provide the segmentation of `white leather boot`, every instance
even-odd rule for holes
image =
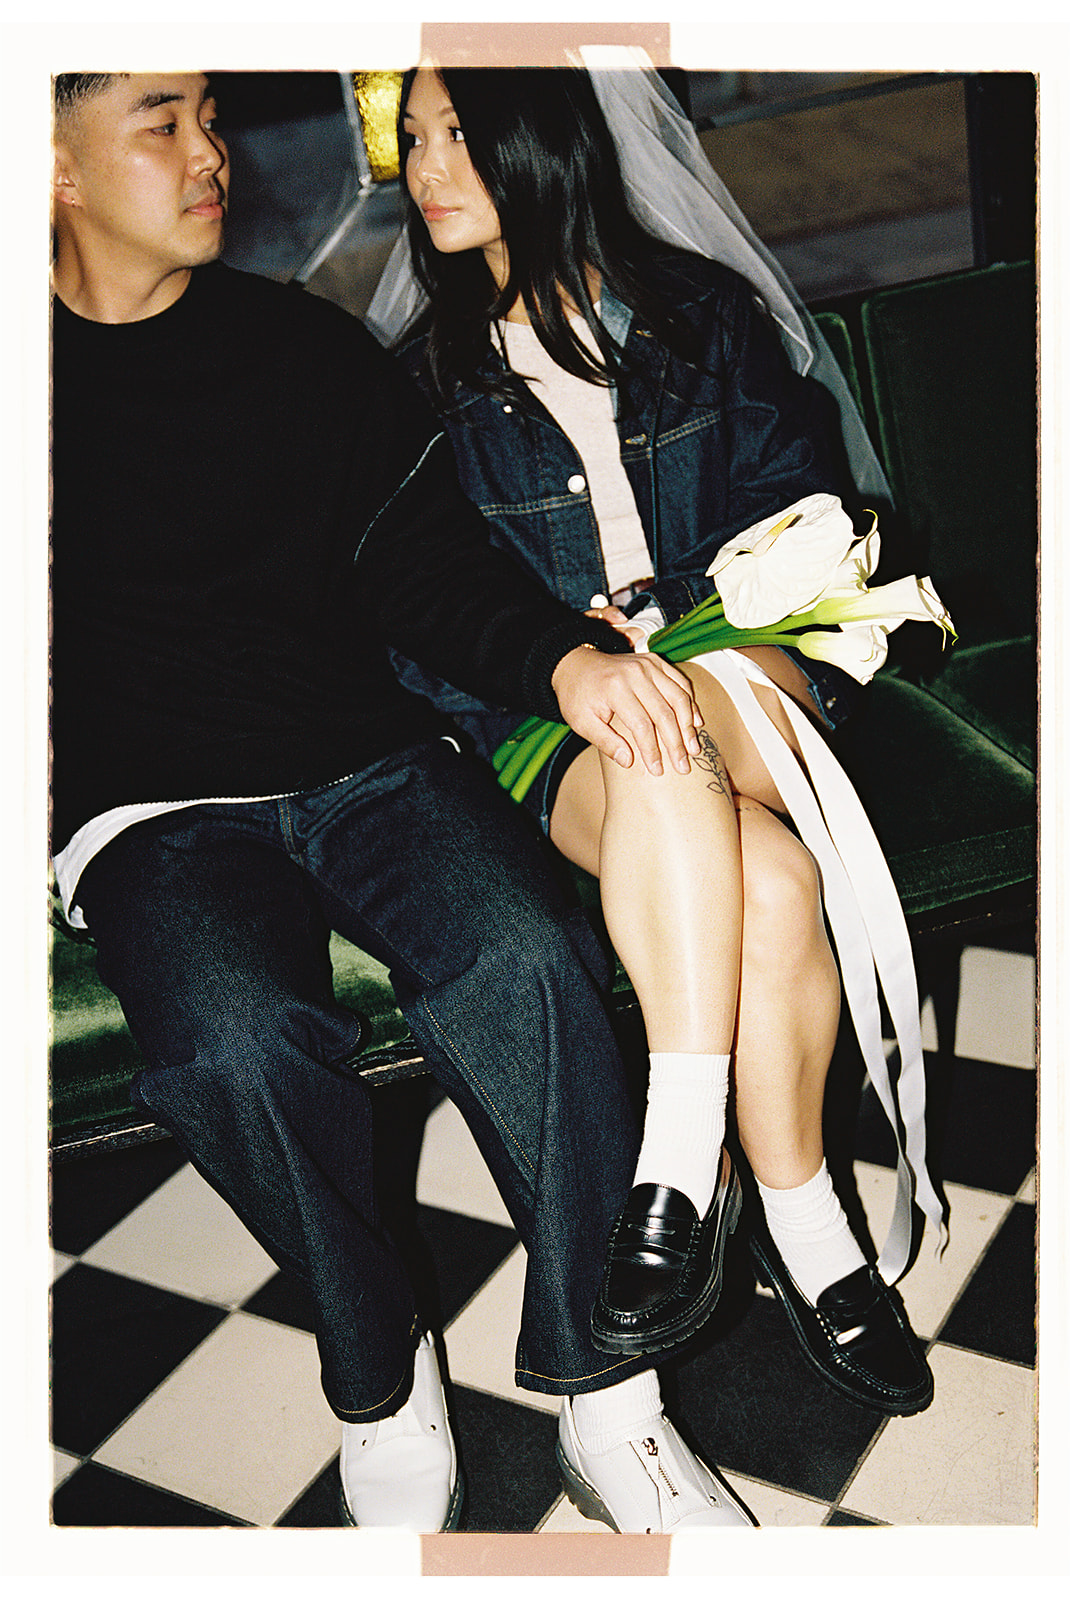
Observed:
[[[439,1532],[457,1527],[465,1488],[448,1419],[436,1351],[431,1334],[425,1334],[415,1351],[413,1388],[406,1403],[394,1415],[371,1424],[343,1423],[340,1465],[342,1513],[349,1525],[365,1528],[396,1528],[419,1532]]]

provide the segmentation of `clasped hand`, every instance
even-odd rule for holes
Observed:
[[[551,678],[563,718],[573,730],[625,769],[631,766],[637,753],[652,776],[663,773],[665,758],[682,775],[690,771],[689,757],[701,753],[696,731],[704,723],[688,679],[674,666],[655,654],[609,655],[582,645],[562,657]],[[624,613],[612,606],[590,611],[631,636]]]

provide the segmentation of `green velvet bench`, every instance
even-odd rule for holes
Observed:
[[[839,753],[860,792],[892,870],[917,948],[941,942],[952,950],[977,929],[1035,915],[1035,549],[1034,302],[1030,267],[988,269],[874,294],[863,304],[860,337],[833,311],[818,318],[868,415],[896,499],[896,516],[882,519],[882,577],[909,570],[931,572],[954,617],[961,641],[943,657],[907,646],[869,688],[866,710],[846,729]],[[129,1085],[141,1064],[117,1003],[97,978],[92,944],[56,931],[53,950],[52,1147],[56,1157],[83,1154],[158,1135],[129,1101]],[[364,1019],[366,1044],[354,1067],[367,1084],[387,1083],[424,1071],[424,1063],[399,1014],[383,967],[338,937],[332,943],[337,997]],[[638,1008],[619,965],[613,999],[622,1015]],[[598,886],[578,876],[581,897],[595,911]],[[900,635],[935,633],[909,624]]]

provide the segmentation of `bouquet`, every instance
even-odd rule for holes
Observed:
[[[865,685],[886,661],[888,635],[905,620],[929,621],[941,628],[945,640],[956,637],[950,616],[928,578],[910,576],[870,589],[867,584],[879,561],[879,535],[875,513],[869,532],[859,538],[838,497],[816,493],[735,536],[722,547],[706,573],[715,579],[715,592],[679,620],[651,635],[647,647],[671,662],[684,661],[713,650],[767,644],[795,647],[811,659],[833,663]],[[567,725],[529,716],[491,758],[500,784],[520,802],[552,753],[568,733]]]

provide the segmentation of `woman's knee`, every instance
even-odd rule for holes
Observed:
[[[746,801],[740,804],[741,837],[743,848],[744,943],[754,947],[754,951],[802,948],[823,929],[823,912],[819,874],[810,852],[787,828],[759,807],[753,820],[748,814]]]

